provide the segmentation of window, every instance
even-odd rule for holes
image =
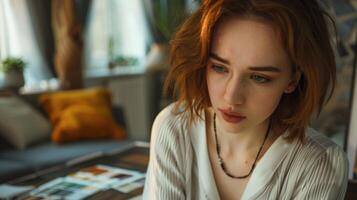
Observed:
[[[21,57],[26,63],[25,73],[24,73],[26,84],[32,84],[42,80],[51,78],[52,77],[48,66],[41,52],[38,39],[35,28],[32,24],[34,18],[30,14],[29,5],[30,1],[22,0],[18,0],[14,1],[10,0],[0,0],[0,60],[10,56],[15,57]]]
[[[119,56],[126,57],[131,57],[138,60],[140,65],[142,64],[146,54],[146,44],[148,43],[149,39],[148,29],[146,24],[142,2],[141,0],[108,0],[104,1],[100,0],[94,0],[92,3],[89,19],[88,27],[85,33],[85,65],[87,69],[100,68],[107,67],[110,60],[114,59]]]

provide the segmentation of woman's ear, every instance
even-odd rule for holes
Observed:
[[[291,93],[295,90],[299,83],[301,76],[301,71],[297,71],[293,76],[289,84],[285,90],[284,89],[284,93]]]

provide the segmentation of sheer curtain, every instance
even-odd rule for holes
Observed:
[[[141,0],[93,0],[89,16],[89,23],[85,35],[85,63],[86,68],[100,68],[107,67],[109,61],[112,56],[128,56],[137,58],[141,65],[145,58],[148,40],[149,40],[148,29],[145,20],[142,2]]]
[[[1,60],[9,56],[22,57],[27,64],[24,73],[26,85],[37,83],[42,80],[51,78],[52,75],[41,51],[35,33],[35,28],[32,24],[31,17],[28,4],[32,1],[24,0],[0,0],[0,58]]]

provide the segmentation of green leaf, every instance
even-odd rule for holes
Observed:
[[[23,58],[11,57],[7,57],[6,59],[2,60],[0,66],[0,70],[5,73],[6,73],[13,70],[22,72],[24,69],[26,65],[26,63],[21,59]]]

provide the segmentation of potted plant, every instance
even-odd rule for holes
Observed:
[[[0,69],[4,74],[4,87],[9,88],[19,88],[23,86],[24,84],[24,79],[23,72],[26,65],[26,64],[21,58],[13,57],[9,57],[3,60],[2,60],[0,65]]]
[[[175,33],[180,25],[190,14],[188,9],[186,0],[145,0],[144,3],[145,7],[151,30],[153,34],[154,41],[150,48],[149,52],[147,56],[147,69],[151,70],[155,70],[166,69],[168,65],[168,54],[170,50],[169,43]]]

